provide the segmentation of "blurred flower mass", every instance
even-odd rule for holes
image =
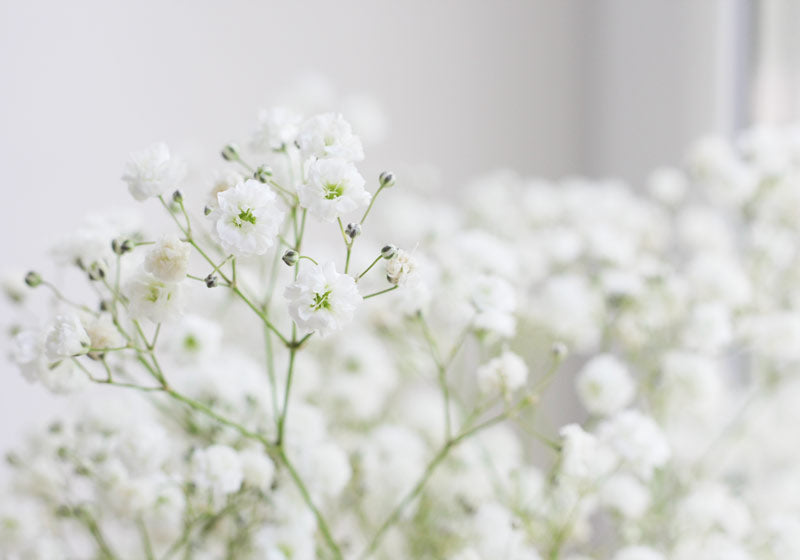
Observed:
[[[76,231],[59,234],[52,255],[62,272],[8,277],[3,288],[17,307],[11,354],[23,377],[49,391],[66,394],[74,406],[6,455],[12,472],[0,500],[0,550],[6,559],[196,559],[712,560],[800,558],[800,455],[795,428],[800,424],[800,129],[751,129],[732,139],[706,138],[690,148],[685,167],[656,169],[645,186],[578,179],[550,182],[501,171],[460,187],[456,203],[422,175],[387,172],[364,178],[358,168],[387,127],[373,99],[359,95],[341,102],[343,112],[315,112],[327,94],[308,87],[281,106],[259,112],[250,140],[223,146],[219,171],[200,189],[185,182],[191,164],[160,142],[133,153],[120,175],[130,191],[132,212],[92,216]]]

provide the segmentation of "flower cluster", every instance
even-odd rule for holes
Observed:
[[[10,355],[26,378],[73,399],[76,407],[8,455],[11,480],[0,503],[0,547],[8,558],[224,558],[398,560],[425,558],[464,560],[625,560],[768,559],[800,557],[799,452],[793,442],[800,395],[800,256],[794,244],[800,230],[800,133],[793,129],[756,129],[734,140],[705,139],[691,149],[685,169],[659,169],[642,189],[575,179],[554,183],[498,172],[462,189],[463,206],[455,208],[410,170],[406,178],[385,172],[370,184],[358,171],[365,149],[347,119],[335,112],[306,117],[292,107],[263,110],[247,150],[229,143],[221,152],[227,166],[209,180],[209,193],[192,193],[180,184],[184,170],[163,143],[133,155],[124,176],[133,197],[164,212],[175,228],[169,233],[132,218],[92,218],[53,249],[63,267],[87,280],[90,290],[61,289],[37,272],[4,284],[10,298],[21,306]],[[24,306],[35,295],[46,294],[53,304],[42,322]]]

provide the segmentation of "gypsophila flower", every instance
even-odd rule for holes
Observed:
[[[123,292],[129,300],[129,308],[131,316],[136,319],[146,319],[155,323],[168,322],[176,319],[182,314],[183,304],[181,286],[176,283],[165,282],[142,270],[130,279],[124,287]]]
[[[278,150],[294,142],[297,137],[301,120],[300,115],[285,107],[277,107],[259,111],[257,127],[252,136],[251,143],[253,150],[260,152],[267,152],[271,150]]]
[[[608,354],[601,354],[593,358],[583,366],[576,380],[576,389],[582,403],[587,410],[593,414],[606,415],[616,413],[628,405],[633,399],[635,392],[635,385],[625,365],[612,355]]]
[[[390,259],[386,262],[386,275],[389,282],[396,285],[404,286],[408,282],[409,278],[415,274],[417,263],[411,254],[399,248]]]
[[[337,218],[364,207],[369,203],[371,196],[364,188],[365,181],[352,163],[341,159],[325,159],[313,161],[308,168],[306,182],[299,187],[298,194],[302,206],[308,209],[311,214],[325,221],[333,221]]]
[[[227,495],[238,491],[242,484],[244,477],[241,458],[235,450],[225,445],[213,445],[204,449],[195,451],[192,457],[192,469],[194,482],[201,488],[210,490],[215,495]]]
[[[478,385],[481,391],[486,394],[509,394],[523,387],[527,381],[528,369],[523,359],[518,355],[508,350],[504,350],[501,355],[491,360],[477,370]]]
[[[513,289],[508,282],[497,276],[484,275],[475,279],[472,286],[471,299],[476,311],[473,322],[476,329],[497,335],[506,338],[513,336],[516,330],[516,320],[513,314],[516,307],[516,297]]]
[[[171,156],[169,149],[165,143],[159,142],[141,151],[132,153],[128,162],[122,178],[127,184],[131,195],[138,201],[142,201],[148,198],[157,196],[177,188],[185,175],[185,165],[179,160]]]
[[[251,449],[239,453],[242,468],[243,480],[246,485],[259,489],[265,492],[269,490],[273,482],[275,474],[275,466],[271,459],[262,452],[256,449]]]
[[[351,162],[364,160],[363,148],[359,137],[353,134],[351,126],[339,113],[327,113],[310,118],[301,124],[297,139],[297,143],[304,158],[314,157],[319,158],[336,158]]]
[[[167,282],[178,282],[185,279],[192,247],[187,243],[182,241],[175,235],[162,237],[147,253],[144,263],[144,270],[150,273],[158,279]]]
[[[223,247],[227,252],[240,256],[262,255],[274,245],[284,216],[283,210],[278,206],[275,193],[270,188],[256,180],[250,179],[218,194],[218,209],[214,215],[216,222],[216,233]]]
[[[337,273],[333,261],[321,264],[305,267],[301,270],[295,282],[286,287],[284,296],[289,302],[289,314],[303,333],[315,332],[324,337],[341,328],[351,321],[355,310],[362,300],[354,280],[350,275]]]
[[[44,347],[46,356],[49,361],[53,362],[81,354],[86,353],[90,345],[90,338],[79,317],[74,314],[57,315],[46,331]]]

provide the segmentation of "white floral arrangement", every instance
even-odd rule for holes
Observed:
[[[118,214],[95,217],[59,242],[54,255],[70,275],[78,271],[87,284],[64,289],[39,272],[5,282],[6,293],[22,306],[35,299],[48,303],[42,322],[34,311],[22,311],[13,333],[12,357],[25,377],[55,393],[70,393],[76,407],[8,454],[10,480],[0,502],[0,556],[5,559],[197,559],[720,560],[800,558],[800,251],[800,130],[756,128],[733,141],[706,139],[692,149],[685,169],[658,169],[644,189],[573,179],[554,184],[501,172],[460,188],[460,208],[430,189],[427,181],[385,172],[372,183],[356,167],[365,156],[360,139],[340,113],[304,117],[281,107],[263,113],[247,151],[230,144],[221,151],[228,167],[215,178],[210,198],[184,196],[186,167],[162,142],[132,155],[122,177],[134,199],[172,220],[172,232]]]

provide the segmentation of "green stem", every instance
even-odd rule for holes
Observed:
[[[363,296],[363,299],[367,299],[378,296],[385,293],[390,292],[397,289],[399,286],[396,285],[389,288]]]
[[[362,217],[359,223],[363,224],[370,212],[373,206],[375,201],[380,193],[384,188],[384,186],[380,186],[376,192],[372,197],[369,204]]]
[[[362,272],[357,276],[356,281],[360,280],[363,276],[367,274],[383,257],[379,254],[371,264]]]

